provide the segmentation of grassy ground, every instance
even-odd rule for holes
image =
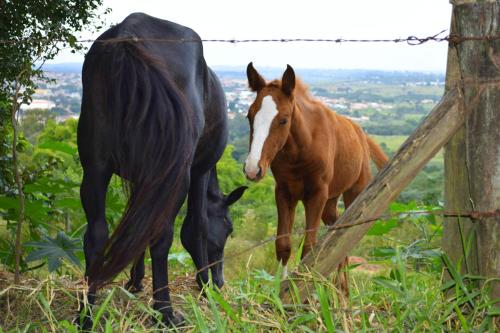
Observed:
[[[407,136],[403,135],[386,136],[382,135],[371,135],[369,136],[373,137],[376,142],[380,144],[385,143],[390,151],[393,152],[397,151],[403,142],[406,140]]]
[[[499,327],[493,318],[500,312],[487,297],[487,282],[480,288],[477,283],[478,277],[461,275],[452,269],[455,280],[442,284],[443,267],[447,267],[446,260],[433,250],[439,247],[440,222],[426,223],[412,218],[382,235],[366,236],[353,253],[368,260],[360,260],[361,265],[350,267],[350,298],[341,298],[334,285],[328,280],[306,274],[312,283],[307,300],[284,305],[279,298],[280,271],[274,257],[273,242],[240,255],[236,255],[254,244],[240,242],[244,235],[237,236],[230,241],[226,255],[227,284],[220,292],[207,288],[205,297],[200,296],[192,276],[192,265],[186,264],[178,252],[170,264],[170,285],[175,308],[183,313],[186,319],[184,327],[171,330],[181,332],[371,332],[449,332],[453,331],[476,332],[495,332]],[[25,274],[21,286],[12,285],[13,277],[10,272],[0,271],[0,332],[78,332],[70,322],[75,316],[80,297],[86,292],[81,271],[66,264],[59,275],[48,275],[44,269]],[[162,332],[167,328],[154,324],[152,318],[156,315],[151,308],[151,282],[148,262],[144,292],[134,295],[121,288],[127,279],[126,274],[120,275],[114,283],[100,292],[97,304],[93,311],[96,332]],[[294,253],[300,239],[298,235],[294,240]],[[292,256],[292,267],[299,260]]]
[[[404,135],[371,135],[377,143],[381,144],[384,143],[391,152],[396,152],[404,141],[408,138]],[[443,154],[441,149],[436,155],[437,156],[433,157],[429,163],[443,163]]]
[[[390,272],[395,271],[389,266],[377,276],[361,271],[351,271],[351,297],[343,302],[331,282],[315,278],[312,288],[314,292],[305,304],[283,304],[279,298],[279,280],[264,271],[249,271],[246,279],[231,282],[220,293],[207,288],[207,298],[200,297],[195,289],[193,280],[183,277],[176,277],[172,283],[172,292],[176,309],[184,314],[186,319],[185,326],[171,331],[188,332],[335,332],[371,332],[394,331],[398,332],[487,331],[494,332],[498,327],[487,313],[487,298],[480,289],[474,299],[478,304],[477,308],[463,307],[462,300],[452,296],[446,298],[440,290],[440,273],[418,273],[407,271],[405,267],[400,272],[400,280],[390,278]],[[9,277],[2,274],[1,282],[2,332],[78,332],[71,322],[75,315],[79,297],[84,291],[83,284],[65,277],[49,277],[43,280],[26,279],[21,286],[4,285],[11,282]],[[160,325],[155,325],[152,319],[156,314],[151,310],[150,281],[146,280],[146,291],[138,295],[132,295],[116,284],[102,291],[93,314],[95,322],[94,332],[158,332],[166,330]]]

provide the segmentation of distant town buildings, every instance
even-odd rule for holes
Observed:
[[[21,106],[22,113],[37,109],[49,110],[56,115],[55,119],[59,122],[72,118],[78,118],[82,96],[81,73],[75,73],[51,72],[46,74],[54,81],[50,83],[41,82],[30,104]],[[348,85],[345,81],[340,83],[323,83],[316,85],[311,85],[311,93],[333,110],[346,116],[357,122],[369,122],[374,112],[381,114],[394,108],[397,105],[382,99],[374,99],[375,94],[367,94],[368,98],[360,97],[357,86]],[[246,79],[239,74],[225,73],[221,75],[221,82],[225,91],[228,108],[228,118],[233,119],[239,114],[246,114],[256,95],[250,91]],[[411,99],[419,94],[413,92],[412,86],[421,90],[425,87],[441,86],[445,83],[441,79],[424,81],[418,79],[401,82],[387,82],[376,76],[371,80],[355,81],[357,85],[378,86],[383,84],[399,89],[403,89],[401,94],[412,93]],[[431,105],[436,102],[426,96],[418,100],[421,105]],[[365,86],[363,92],[367,91]],[[375,88],[380,90],[386,88]]]
[[[56,104],[50,100],[42,99],[33,99],[30,104],[22,104],[21,107],[21,111],[27,111],[37,109],[51,110],[52,109],[56,106]]]

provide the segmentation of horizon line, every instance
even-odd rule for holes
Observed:
[[[426,70],[404,69],[392,69],[370,68],[356,68],[324,67],[303,67],[297,66],[294,70],[301,71],[315,70],[336,71],[370,71],[393,72],[428,73],[446,75],[446,70],[435,70],[430,69]],[[209,65],[209,67],[213,69],[226,70],[235,69],[244,71],[247,65]],[[48,62],[43,65],[42,68],[48,66],[83,66],[83,62]],[[259,66],[263,70],[283,70],[281,67],[273,65],[269,65],[265,66]]]

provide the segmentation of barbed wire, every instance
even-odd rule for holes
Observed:
[[[230,254],[224,255],[223,259],[215,261],[195,271],[194,274],[195,275],[213,266],[223,262],[237,258],[245,254],[281,238],[295,236],[302,236],[309,232],[316,232],[322,229],[328,232],[330,231],[353,227],[364,224],[380,220],[383,224],[395,218],[399,218],[399,224],[409,221],[406,218],[418,216],[427,216],[460,217],[468,218],[472,221],[483,218],[500,217],[500,209],[492,211],[479,211],[457,212],[438,209],[434,210],[417,210],[393,212],[381,215],[377,217],[363,219],[352,223],[335,225],[322,225],[316,228],[306,229],[301,231],[296,228],[292,231],[284,234],[271,236],[252,245],[240,251]],[[163,289],[172,289],[172,287],[192,287],[198,285],[193,281],[181,281],[183,282],[170,284],[154,291],[157,292]],[[374,312],[380,312],[369,309],[358,308],[356,309],[342,308],[331,308],[332,311],[343,312],[365,311]],[[286,304],[292,308],[294,304]],[[190,304],[183,302],[175,302],[183,304]],[[199,306],[205,302],[198,302]],[[456,221],[466,221],[457,219]]]
[[[301,236],[313,232],[317,232],[323,229],[329,232],[335,230],[349,228],[377,221],[380,220],[383,224],[395,218],[400,218],[399,223],[407,221],[401,219],[416,216],[424,216],[437,215],[445,217],[470,218],[470,221],[474,222],[479,219],[484,218],[500,217],[500,209],[492,211],[477,211],[457,212],[441,210],[419,210],[400,212],[395,212],[375,217],[367,218],[351,223],[328,225],[321,225],[316,228],[305,229],[304,231],[295,230],[289,233],[271,236],[235,253],[225,255],[224,258],[213,262],[195,271],[195,275],[211,267],[228,260],[236,258],[279,239],[296,235],[300,235]],[[460,220],[464,222],[468,220]]]
[[[338,44],[347,43],[405,43],[411,46],[416,46],[424,44],[428,42],[449,42],[453,44],[458,44],[467,41],[493,41],[500,40],[500,35],[467,36],[463,36],[455,34],[443,35],[447,30],[443,30],[438,33],[430,36],[420,37],[413,35],[403,38],[376,38],[372,39],[366,38],[345,38],[341,37],[337,38],[265,38],[259,39],[255,38],[245,39],[232,38],[228,39],[218,38],[213,39],[179,38],[135,37],[121,37],[105,39],[83,39],[72,41],[61,39],[52,40],[47,38],[1,39],[0,44],[25,44],[30,42],[39,43],[75,43],[80,44],[97,43],[106,44],[126,42],[144,42],[167,43],[197,43],[201,42],[208,43],[226,43],[233,44],[256,43],[294,43],[298,42],[329,43],[334,43]]]

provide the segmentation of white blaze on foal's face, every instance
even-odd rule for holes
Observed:
[[[263,98],[261,108],[255,115],[253,123],[253,137],[250,149],[250,151],[245,163],[245,172],[248,177],[252,179],[256,178],[256,177],[259,172],[259,166],[258,164],[261,158],[263,147],[268,136],[271,125],[274,119],[278,113],[277,106],[272,97],[269,95]]]

